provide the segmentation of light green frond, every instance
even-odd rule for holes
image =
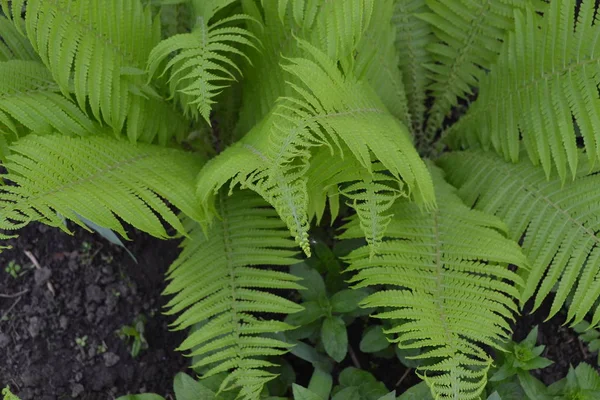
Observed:
[[[86,135],[99,132],[100,128],[98,124],[89,119],[72,101],[61,94],[58,85],[54,82],[50,73],[44,65],[38,61],[30,61],[13,60],[0,62],[0,125],[4,133],[10,132],[17,136],[29,131],[40,134],[58,131],[67,135]]]
[[[428,47],[433,62],[426,67],[431,71],[431,82],[429,89],[435,100],[429,112],[426,131],[426,136],[431,140],[442,126],[444,119],[453,106],[457,104],[459,99],[463,99],[472,94],[472,88],[477,85],[485,69],[489,69],[496,61],[508,32],[514,28],[514,10],[527,8],[528,0],[508,0],[504,1],[492,0],[456,0],[452,1],[436,0],[425,0],[430,11],[420,15],[432,28],[437,40]]]
[[[203,202],[209,202],[213,193],[229,180],[255,190],[276,208],[303,249],[308,252],[308,215],[306,193],[305,171],[308,166],[312,148],[324,146],[336,151],[347,148],[345,157],[353,157],[361,168],[372,174],[372,162],[378,162],[389,171],[391,179],[402,181],[408,193],[424,208],[435,207],[432,183],[426,167],[415,151],[406,128],[390,114],[369,85],[355,79],[352,75],[344,76],[333,62],[323,53],[305,42],[299,42],[317,61],[305,59],[291,59],[284,68],[298,79],[302,86],[292,85],[297,96],[283,98],[269,116],[239,142],[222,153],[204,168],[198,178],[198,193]]]
[[[178,350],[189,350],[189,355],[198,357],[193,368],[203,368],[205,377],[226,371],[230,372],[220,390],[239,388],[241,399],[257,400],[265,384],[276,376],[265,369],[274,364],[267,357],[285,353],[289,347],[287,343],[274,339],[271,334],[287,330],[294,327],[276,320],[266,319],[255,314],[279,313],[288,314],[300,311],[302,307],[284,298],[268,292],[273,289],[300,289],[295,276],[263,265],[282,266],[297,263],[294,241],[290,239],[284,224],[279,219],[276,212],[258,196],[248,191],[238,191],[231,196],[217,195],[217,206],[220,218],[214,221],[205,234],[197,223],[192,224],[188,237],[183,243],[183,252],[168,270],[169,283],[164,294],[176,294],[167,304],[168,314],[181,313],[173,324],[178,329],[186,329],[195,324],[200,324],[180,346]]]
[[[582,320],[600,296],[600,207],[600,178],[598,164],[595,168],[583,161],[578,168],[575,180],[564,184],[556,177],[548,181],[543,170],[531,164],[530,160],[523,160],[516,164],[510,163],[491,153],[482,151],[450,153],[442,159],[441,164],[447,172],[450,181],[460,188],[460,193],[467,205],[474,205],[481,210],[499,217],[508,224],[510,236],[516,241],[522,240],[522,247],[532,266],[531,272],[524,274],[526,285],[521,297],[522,304],[535,294],[534,308],[538,308],[550,292],[556,290],[550,314],[555,315],[572,295],[567,320],[576,323]],[[600,308],[596,308],[593,324],[600,322]]]
[[[3,16],[0,16],[0,37],[3,39],[0,42],[0,61],[15,60],[13,59],[34,61],[39,59],[33,48],[27,38],[20,33],[12,22]],[[23,21],[19,21],[15,23],[20,23]]]
[[[2,178],[15,183],[0,187],[0,229],[7,230],[17,229],[33,221],[39,221],[68,231],[62,218],[71,220],[84,227],[79,216],[127,237],[126,232],[117,217],[139,229],[161,238],[168,238],[162,220],[184,235],[185,231],[180,221],[167,204],[165,200],[196,220],[202,220],[194,189],[194,178],[203,163],[193,155],[177,150],[150,145],[138,145],[103,137],[72,138],[62,135],[51,135],[41,136],[29,135],[14,143],[5,166],[8,171]]]
[[[403,190],[402,183],[388,175],[381,163],[373,163],[371,173],[355,160],[349,157],[343,158],[337,154],[332,154],[328,148],[322,146],[310,160],[310,166],[307,172],[307,191],[309,195],[309,217],[317,216],[317,222],[321,219],[328,200],[330,205],[332,224],[337,215],[340,197],[347,199],[349,207],[355,208],[363,234],[371,250],[371,256],[375,254],[381,244],[392,215],[387,212],[399,197],[408,195]]]
[[[242,28],[228,25],[232,23],[247,20],[249,16],[235,15],[219,20],[213,23],[209,23],[209,19],[216,10],[209,6],[205,14],[198,15],[196,24],[192,32],[179,34],[168,38],[160,42],[151,52],[148,61],[148,68],[150,77],[154,76],[161,65],[171,54],[176,53],[164,67],[162,74],[169,72],[169,89],[173,97],[177,97],[185,112],[194,118],[200,116],[210,124],[210,112],[215,102],[214,98],[232,81],[242,72],[232,59],[232,55],[246,57],[238,47],[243,46],[255,47],[253,34]]]
[[[26,0],[14,0],[11,5],[17,9],[25,6],[25,33],[42,61],[47,67],[65,96],[70,96],[73,92],[81,109],[86,110],[88,106],[95,118],[108,124],[116,133],[120,133],[127,119],[127,136],[132,140],[160,141],[163,145],[173,136],[180,138],[185,125],[182,118],[150,87],[145,84],[144,71],[148,55],[160,38],[160,20],[152,19],[150,9],[144,8],[139,0]],[[16,27],[22,27],[20,13],[10,14],[8,2],[1,5],[6,14],[12,16]],[[143,121],[144,112],[153,112],[156,124],[148,124]]]
[[[579,154],[577,148],[575,131],[579,131],[584,140],[587,156],[593,164],[600,155],[600,139],[596,131],[600,125],[599,100],[597,89],[600,79],[599,53],[600,49],[600,26],[596,23],[594,1],[585,1],[581,4],[578,20],[574,21],[576,0],[552,2],[539,27],[535,22],[537,14],[530,8],[526,13],[516,12],[516,31],[510,34],[507,45],[491,73],[482,80],[479,98],[472,106],[469,111],[448,133],[450,141],[454,146],[479,144],[486,149],[493,148],[507,159],[517,162],[520,152],[520,146],[522,142],[533,164],[541,164],[548,177],[554,167],[564,181],[569,171],[573,176],[577,174]]]
[[[411,124],[413,132],[417,138],[421,138],[424,127],[426,108],[425,102],[427,98],[426,91],[430,83],[430,75],[425,66],[432,63],[431,55],[427,49],[433,41],[433,37],[430,25],[417,15],[428,12],[425,0],[395,0],[392,22],[396,31],[396,45],[399,55],[399,67],[402,73],[409,111],[412,119]]]
[[[419,348],[423,351],[417,358],[423,360],[419,372],[431,388],[435,398],[459,400],[478,399],[485,387],[487,371],[493,361],[484,350],[485,346],[499,348],[502,341],[510,338],[510,323],[517,308],[515,300],[520,295],[516,286],[523,285],[520,277],[508,269],[507,263],[526,268],[527,263],[517,244],[500,233],[504,226],[499,219],[471,209],[463,204],[453,187],[445,182],[439,169],[431,167],[439,209],[422,213],[416,205],[400,199],[392,209],[394,215],[389,224],[386,236],[376,255],[371,256],[371,250],[366,246],[353,251],[347,258],[350,264],[348,270],[357,272],[351,280],[356,288],[385,285],[386,289],[368,296],[361,304],[365,307],[384,308],[374,317],[393,320],[393,327],[387,331],[401,349]],[[342,239],[360,238],[363,234],[356,218],[346,226]]]

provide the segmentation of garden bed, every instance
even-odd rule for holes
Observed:
[[[184,332],[169,332],[168,325],[173,319],[160,313],[166,299],[159,295],[164,287],[164,271],[178,253],[177,241],[162,241],[134,233],[132,242],[125,243],[137,259],[137,263],[121,248],[81,229],[74,229],[74,237],[36,223],[23,230],[19,238],[9,241],[13,248],[0,254],[0,355],[0,383],[10,386],[23,400],[34,399],[48,400],[73,398],[95,400],[111,399],[128,393],[153,392],[168,396],[171,392],[173,375],[186,369],[187,359],[173,350],[184,339]],[[523,339],[533,325],[540,324],[539,343],[547,346],[544,355],[556,363],[552,366],[534,373],[547,384],[564,377],[570,365],[576,366],[583,361],[596,366],[596,354],[591,354],[572,329],[561,325],[565,315],[559,315],[542,324],[550,306],[548,301],[539,313],[519,317],[514,339]],[[395,360],[378,359],[358,352],[355,361],[349,355],[341,365],[348,366],[358,363],[399,394],[419,381],[412,370],[408,371]],[[131,354],[131,343],[121,339],[117,333],[123,326],[131,325],[138,316],[146,317],[144,336],[149,345],[134,358]],[[300,383],[307,381],[313,371],[309,363],[292,359]],[[357,350],[362,330],[355,326],[350,332],[350,345]],[[17,278],[5,270],[10,264]]]

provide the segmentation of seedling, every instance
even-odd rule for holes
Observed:
[[[130,353],[134,359],[138,356],[142,349],[148,349],[148,344],[144,336],[144,334],[146,319],[144,315],[140,314],[134,320],[132,325],[126,325],[122,327],[117,331],[117,335],[123,340],[130,341],[131,345]]]
[[[15,279],[19,277],[24,274],[23,267],[14,260],[11,260],[5,268],[5,270],[9,275]]]
[[[106,352],[107,350],[107,346],[105,342],[103,340],[103,342],[97,345],[97,354],[102,354]]]
[[[81,337],[76,337],[75,340],[76,345],[82,349],[86,347],[88,337],[89,336],[85,335]]]

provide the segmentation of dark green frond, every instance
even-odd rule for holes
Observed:
[[[430,11],[420,16],[429,23],[438,41],[429,45],[429,49],[433,62],[426,67],[431,71],[431,82],[429,89],[435,100],[429,112],[426,131],[426,136],[431,140],[440,128],[448,112],[457,104],[459,99],[469,96],[483,74],[485,69],[489,69],[496,61],[508,32],[514,28],[514,10],[526,8],[529,0],[479,0],[475,1],[467,0],[450,1],[438,0],[425,0]]]
[[[432,64],[431,55],[427,49],[434,39],[429,24],[417,16],[428,11],[425,0],[395,0],[392,22],[396,30],[396,45],[399,55],[399,66],[402,73],[409,111],[412,119],[411,123],[414,134],[420,139],[424,127],[426,108],[425,102],[427,97],[426,91],[430,83],[430,77],[425,65]]]
[[[12,133],[17,136],[29,131],[40,134],[51,133],[57,131],[67,135],[87,135],[100,132],[100,126],[88,118],[70,99],[66,98],[60,93],[60,89],[45,66],[38,61],[30,61],[13,60],[0,63],[0,124],[4,133]]]
[[[152,19],[150,9],[144,8],[139,0],[113,0],[14,0],[11,5],[17,9],[25,6],[25,34],[65,96],[70,96],[73,92],[81,110],[90,109],[96,120],[106,122],[117,134],[126,126],[128,137],[133,141],[158,141],[164,144],[174,136],[180,138],[185,125],[183,119],[145,83],[145,66],[150,51],[160,39],[160,20]],[[2,7],[6,14],[12,16],[16,27],[21,28],[21,15],[10,14],[7,3],[3,3]]]
[[[282,266],[296,263],[296,245],[290,238],[285,226],[271,207],[250,191],[239,191],[229,197],[223,194],[218,196],[217,203],[220,218],[214,221],[206,233],[195,223],[191,225],[188,238],[184,241],[182,254],[171,266],[168,273],[169,283],[164,294],[176,294],[168,303],[168,314],[181,313],[174,323],[176,329],[186,329],[195,324],[200,324],[180,346],[179,350],[190,350],[189,355],[198,357],[193,368],[203,368],[205,377],[229,370],[229,375],[222,384],[221,390],[238,388],[242,399],[257,400],[265,384],[276,376],[265,369],[273,365],[267,357],[283,354],[289,348],[289,344],[272,338],[272,334],[294,328],[290,325],[257,314],[277,313],[288,314],[300,311],[302,307],[284,298],[268,292],[273,289],[300,289],[295,276],[263,265]]]
[[[411,116],[409,112],[402,74],[398,68],[399,56],[395,45],[396,35],[392,25],[393,9],[393,0],[377,0],[377,6],[373,8],[369,25],[358,44],[354,53],[354,73],[358,76],[363,77],[372,87],[391,113],[408,127],[412,126]]]
[[[9,172],[1,177],[16,184],[0,187],[0,229],[7,230],[17,229],[33,221],[38,221],[67,230],[63,218],[73,221],[84,227],[78,216],[128,237],[117,217],[139,229],[161,238],[169,238],[161,219],[183,234],[185,230],[180,221],[167,204],[165,199],[192,218],[202,220],[194,190],[194,179],[203,162],[193,155],[177,150],[148,145],[136,145],[104,137],[73,138],[62,135],[50,135],[42,136],[28,135],[11,146],[11,154],[4,165]]]
[[[482,151],[450,153],[442,159],[441,163],[447,172],[451,182],[460,187],[460,194],[467,204],[499,217],[508,224],[510,236],[516,241],[522,240],[522,248],[532,264],[531,272],[524,274],[526,285],[521,297],[522,304],[535,294],[535,309],[555,289],[556,293],[549,316],[555,315],[572,295],[572,301],[569,307],[567,320],[576,323],[582,320],[600,296],[600,199],[600,180],[598,164],[594,167],[583,161],[578,168],[575,180],[564,184],[556,177],[548,181],[543,170],[531,164],[530,160],[523,160],[516,164],[510,163],[491,153]],[[596,308],[593,320],[594,325],[600,321],[600,308]]]
[[[382,308],[374,317],[392,320],[393,326],[388,332],[401,349],[422,349],[420,373],[431,388],[435,398],[459,400],[478,399],[485,387],[487,371],[493,361],[484,350],[485,345],[498,349],[501,343],[510,337],[510,323],[517,308],[515,301],[519,295],[517,287],[523,283],[517,274],[508,270],[507,263],[526,268],[527,263],[517,244],[499,233],[505,227],[499,219],[470,209],[462,203],[454,188],[445,182],[439,169],[431,167],[436,190],[438,209],[423,213],[416,205],[405,200],[399,200],[391,210],[394,215],[388,226],[385,238],[374,257],[367,246],[355,250],[346,258],[350,264],[348,270],[357,272],[351,280],[356,288],[385,285],[386,289],[377,291],[362,302],[363,307]],[[356,218],[346,226],[342,239],[362,238],[362,231]]]
[[[533,164],[541,164],[548,176],[555,167],[561,179],[565,180],[569,170],[573,176],[577,175],[579,154],[576,142],[576,129],[583,138],[587,156],[592,164],[600,157],[600,141],[597,130],[600,125],[599,100],[597,87],[600,82],[600,68],[598,51],[600,47],[600,27],[594,14],[594,1],[584,1],[581,5],[577,22],[575,18],[575,0],[551,2],[549,10],[545,13],[541,27],[537,26],[535,12],[531,9],[516,14],[516,32],[511,33],[504,51],[489,75],[483,79],[478,100],[473,104],[469,111],[448,133],[451,142],[454,146],[479,144],[486,149],[492,148],[514,163],[519,159],[521,142]]]

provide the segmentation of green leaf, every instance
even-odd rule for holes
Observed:
[[[396,400],[395,390],[385,395],[378,398],[380,399],[377,400]]]
[[[333,295],[330,300],[332,311],[338,313],[348,313],[353,311],[357,309],[359,304],[368,294],[365,290],[355,289],[347,289],[339,292]]]
[[[521,342],[520,343],[527,346],[531,348],[533,348],[537,342],[538,334],[538,326],[536,325],[529,333],[525,339]]]
[[[306,290],[299,290],[300,294],[305,301],[316,301],[322,298],[326,297],[326,293],[325,284],[322,277],[317,271],[303,262],[293,265],[290,269],[290,273],[302,279],[298,283],[303,286]]]
[[[285,318],[286,323],[297,326],[303,326],[311,323],[326,315],[321,305],[314,301],[309,301],[301,304],[304,308],[303,310],[297,313],[291,314]]]
[[[501,396],[497,393],[499,392],[494,392],[489,396],[488,396],[487,400],[503,400]]]
[[[326,400],[328,399],[333,385],[332,375],[322,369],[317,367],[314,372],[309,383],[308,389],[314,393],[316,393],[321,399]]]
[[[343,389],[338,392],[333,396],[332,400],[362,400],[359,391],[360,390],[356,387],[348,387]]]
[[[196,400],[200,398],[204,400],[210,400],[215,399],[215,393],[204,386],[202,384],[185,373],[181,372],[175,376],[173,386],[176,397],[177,400]]]
[[[520,371],[518,375],[519,381],[525,393],[530,400],[553,400],[548,394],[546,386],[540,381],[527,372]]]
[[[366,330],[362,339],[360,343],[360,351],[366,353],[373,353],[384,349],[389,347],[390,343],[387,338],[383,331],[383,327],[380,325],[376,325],[370,327]]]
[[[434,400],[432,396],[429,388],[425,382],[422,382],[410,388],[399,396],[396,400]]]
[[[348,340],[346,327],[343,321],[340,317],[327,317],[322,324],[321,337],[326,353],[339,363],[346,357],[348,344]]]
[[[295,384],[293,384],[293,390],[294,400],[323,400],[322,397],[321,397],[310,390],[299,385]]]

